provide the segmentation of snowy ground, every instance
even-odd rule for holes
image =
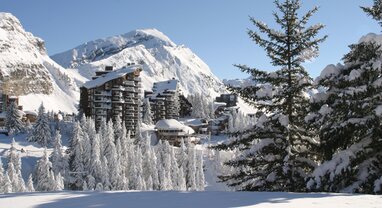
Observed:
[[[40,193],[8,194],[4,195],[0,195],[0,207],[10,207],[25,208],[29,207],[40,208],[83,207],[111,208],[128,207],[154,207],[159,208],[164,207],[169,208],[173,207],[180,208],[196,207],[200,208],[204,207],[213,208],[243,207],[280,208],[324,208],[334,207],[341,208],[381,208],[382,196],[374,195],[324,194],[317,193],[309,194],[283,193],[271,192],[273,193],[262,192],[181,192],[161,192],[157,191],[149,192],[136,192],[132,191],[126,192],[73,192]]]

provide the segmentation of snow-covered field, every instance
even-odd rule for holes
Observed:
[[[146,192],[137,192],[133,191],[123,192],[73,192],[39,193],[34,193],[12,194],[0,195],[0,207],[4,208],[13,207],[21,208],[32,207],[36,208],[87,207],[107,208],[132,207],[154,207],[159,208],[164,207],[169,208],[173,207],[180,208],[196,207],[199,208],[203,207],[214,208],[234,207],[289,208],[328,208],[332,207],[341,208],[381,208],[382,196],[378,195],[363,195],[331,194],[317,193],[307,194],[268,192],[169,192],[162,192],[158,191]]]

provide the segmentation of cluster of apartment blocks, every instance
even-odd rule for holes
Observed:
[[[97,129],[104,118],[107,121],[111,119],[114,120],[119,116],[125,123],[127,129],[133,138],[136,134],[137,128],[141,118],[141,84],[140,73],[142,70],[139,65],[130,65],[114,71],[112,66],[106,66],[104,71],[97,71],[95,76],[81,87],[80,104],[80,111],[84,113],[86,117],[92,117],[95,121]],[[191,114],[192,106],[183,95],[180,94],[179,84],[178,80],[173,79],[166,81],[154,83],[153,91],[148,92],[146,91],[144,97],[150,100],[153,119],[156,122],[163,119],[178,119]]]
[[[132,137],[135,137],[138,125],[141,118],[141,86],[140,73],[142,70],[139,65],[131,65],[124,68],[113,71],[113,67],[106,67],[104,71],[98,71],[91,81],[86,82],[81,88],[80,109],[87,117],[91,117],[95,120],[97,129],[99,127],[102,120],[114,120],[119,116],[125,123],[127,130],[130,131]],[[192,107],[191,103],[181,94],[179,86],[179,81],[175,79],[154,83],[152,91],[144,91],[144,98],[149,100],[153,120],[156,124],[159,121],[167,119],[173,119],[177,120],[181,117],[186,117],[191,115]],[[237,100],[237,95],[228,94],[224,94],[216,98],[217,104],[220,102],[224,104],[215,110],[219,118],[214,120],[222,121],[217,124],[220,130],[226,128],[227,120],[225,114],[220,113],[226,108],[236,106]],[[211,124],[211,130],[218,127],[212,128]]]

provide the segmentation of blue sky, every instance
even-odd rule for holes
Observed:
[[[246,33],[248,27],[254,29],[249,20],[249,15],[274,27],[272,13],[275,8],[272,0],[148,0],[67,0],[60,1],[48,0],[0,0],[0,11],[10,12],[19,18],[25,29],[40,37],[46,41],[46,46],[50,55],[70,49],[87,41],[124,33],[140,28],[156,28],[164,33],[177,44],[183,44],[190,48],[207,63],[219,78],[244,78],[249,76],[238,71],[232,64],[245,64],[266,70],[274,70],[262,49],[249,39]],[[360,10],[359,5],[371,5],[373,0],[302,0],[303,7],[302,12],[316,5],[321,7],[319,11],[312,19],[310,23],[324,23],[326,27],[322,33],[329,35],[328,40],[321,45],[321,55],[311,63],[305,65],[312,77],[316,77],[326,65],[339,62],[344,54],[348,52],[348,45],[357,42],[361,36],[371,32],[378,33],[382,30],[375,21],[368,17]]]

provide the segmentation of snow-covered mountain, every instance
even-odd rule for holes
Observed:
[[[96,70],[103,70],[104,66],[109,65],[114,66],[114,69],[119,69],[131,63],[139,64],[143,66],[142,83],[144,90],[151,90],[153,82],[166,80],[174,78],[179,79],[182,91],[185,95],[199,93],[204,95],[214,97],[225,91],[224,85],[211,71],[207,64],[205,63],[195,54],[188,48],[182,45],[177,45],[161,32],[155,29],[143,29],[133,31],[125,34],[92,41],[83,44],[75,48],[59,54],[53,55],[52,59],[73,73],[77,73],[89,80],[94,75]]]
[[[79,91],[73,76],[63,68],[52,60],[47,54],[43,40],[34,36],[30,33],[25,31],[20,22],[16,17],[9,13],[0,13],[0,78],[3,82],[3,90],[7,93],[20,96],[20,103],[24,108],[24,110],[36,110],[42,101],[48,110],[59,110],[67,112],[76,112],[75,106],[78,101],[79,95]]]
[[[249,78],[241,79],[223,79],[223,83],[227,86],[238,87],[244,87],[254,85],[255,83],[252,78],[253,77],[247,77]]]

